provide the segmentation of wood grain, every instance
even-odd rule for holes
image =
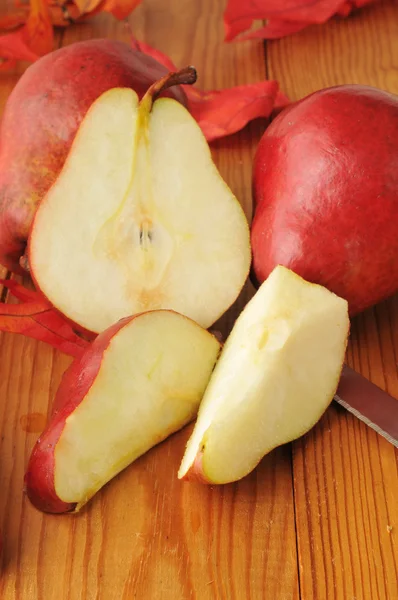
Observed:
[[[298,598],[298,580],[293,498],[291,448],[287,446],[271,454],[256,471],[239,484],[221,487],[209,487],[177,482],[176,473],[190,429],[181,432],[147,454],[116,478],[77,516],[42,515],[32,507],[22,493],[23,472],[38,433],[27,432],[26,422],[40,422],[39,414],[46,414],[55,390],[69,359],[41,344],[15,336],[5,335],[1,338],[0,359],[0,421],[2,429],[0,456],[0,513],[5,545],[0,586],[1,600],[132,600],[179,600],[192,599],[257,600],[262,599],[293,600]],[[222,44],[222,3],[212,1],[146,0],[129,20],[135,35],[169,54],[177,65],[195,64],[199,72],[199,84],[207,89],[258,81],[265,76],[263,42],[234,45]],[[251,164],[255,147],[264,128],[264,123],[259,122],[213,146],[214,158],[222,174],[240,199],[249,217],[251,212]],[[108,16],[102,15],[89,22],[66,30],[62,40],[64,45],[92,37],[110,37],[128,41],[129,29]],[[225,336],[239,311],[253,292],[249,284],[238,301],[218,325]]]
[[[398,598],[398,488],[397,453],[391,445],[342,409],[333,405],[318,425],[306,436],[294,444],[294,489],[299,560],[301,597],[320,600],[357,599],[388,600]],[[396,2],[386,2],[367,8],[346,21],[334,20],[322,27],[313,27],[287,39],[268,43],[267,50],[269,76],[279,79],[283,88],[292,99],[298,99],[319,88],[346,83],[363,83],[398,93],[398,6]],[[347,359],[351,366],[398,399],[398,298],[377,306],[353,320]]]
[[[331,600],[394,600],[398,598],[397,579],[398,483],[396,454],[389,444],[338,407],[331,407],[318,426],[293,446],[293,465],[290,445],[279,449],[264,459],[256,471],[236,485],[209,487],[177,482],[176,473],[191,426],[145,455],[102,490],[78,516],[45,516],[33,509],[22,493],[24,468],[62,375],[70,359],[44,345],[21,337],[0,334],[0,525],[4,540],[0,589],[1,600],[205,600],[212,599],[235,600]],[[346,82],[368,83],[398,92],[398,5],[393,1],[370,7],[346,21],[333,21],[325,26],[313,27],[288,39],[267,43],[265,61],[262,41],[223,45],[222,18],[223,2],[208,0],[145,0],[128,21],[135,35],[169,54],[179,67],[193,62],[199,71],[199,85],[206,89],[253,82],[267,75],[278,80],[293,100],[321,87]],[[398,398],[398,299],[393,299],[354,319],[347,357],[349,364]],[[224,178],[241,200],[249,218],[251,214],[251,161],[265,123],[255,122],[239,133],[213,144],[213,156]],[[128,27],[103,14],[87,23],[69,28],[56,39],[63,45],[82,39],[104,36],[128,41]],[[225,336],[253,290],[248,284],[235,306],[217,324]],[[20,66],[15,72],[0,76],[0,109],[25,66]]]

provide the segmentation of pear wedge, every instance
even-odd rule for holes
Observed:
[[[219,353],[220,345],[216,338],[193,321],[172,311],[162,310],[148,312],[121,320],[97,337],[80,358],[76,359],[65,373],[55,399],[52,417],[33,449],[25,477],[26,492],[34,506],[43,511],[53,513],[76,512],[106,483],[141,455],[195,418],[201,400]]]
[[[348,303],[321,286],[309,283],[284,267],[277,266],[241,313],[225,345],[203,399],[193,433],[188,443],[178,476],[218,484],[239,480],[253,470],[264,455],[276,447],[301,436],[317,422],[333,398],[337,387],[344,359],[349,330]]]

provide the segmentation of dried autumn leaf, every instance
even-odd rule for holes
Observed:
[[[259,117],[269,117],[274,110],[288,104],[288,100],[279,90],[279,84],[275,81],[267,81],[254,84],[238,86],[233,88],[208,92],[204,92],[194,89],[188,96],[190,112],[198,122],[207,140],[211,141],[241,130],[247,123]]]
[[[288,98],[279,89],[277,81],[262,81],[257,83],[210,91],[202,91],[190,86],[182,86],[187,96],[189,109],[201,128],[207,140],[211,141],[231,134],[240,130],[251,120],[261,117],[269,117],[275,109],[279,109],[289,103]],[[132,38],[132,47],[151,56],[171,71],[175,71],[176,67],[168,56],[144,43]]]
[[[0,15],[0,31],[9,33],[0,36],[0,69],[10,68],[19,60],[33,62],[42,56],[52,51],[54,39],[53,26],[66,26],[73,22],[86,19],[102,11],[108,12],[120,20],[125,19],[143,0],[30,0],[30,8],[22,4],[18,0],[14,0],[15,12],[11,14],[7,8],[6,14]]]
[[[310,2],[306,0],[247,0],[243,2],[239,0],[229,0],[228,4],[224,13],[225,40],[230,41],[239,36],[240,40],[259,38],[276,39],[297,32],[312,24],[322,24],[334,16],[347,16],[354,10],[379,0],[314,0]],[[265,27],[240,35],[251,28],[254,20],[267,20]]]
[[[5,30],[5,31],[14,29],[24,24],[26,20],[27,15],[25,10],[20,10],[12,14],[7,13],[5,14],[0,14],[0,30]]]
[[[14,280],[6,280],[0,279],[0,284],[8,289],[13,297],[25,303],[31,301],[38,302],[42,300],[42,297],[35,291],[27,288]]]
[[[73,0],[79,9],[81,15],[93,14],[99,12],[108,12],[120,20],[124,19],[140,4],[142,0]]]
[[[53,29],[51,21],[49,8],[46,0],[31,0],[30,7],[30,11],[25,25],[14,31],[0,37],[0,56],[3,60],[2,67],[9,66],[19,60],[34,61],[42,55],[52,50],[53,46]]]
[[[89,342],[77,335],[69,323],[54,309],[50,303],[37,292],[28,289],[12,280],[0,280],[0,284],[7,288],[14,297],[21,300],[21,304],[10,304],[0,303],[0,331],[22,334],[28,337],[42,341],[67,354],[75,357],[80,356],[89,343]]]
[[[51,21],[49,8],[46,0],[31,0],[31,9],[30,14],[25,26],[26,36],[30,49],[39,56],[41,56],[49,52],[53,49],[53,30]]]
[[[100,6],[101,10],[111,13],[115,17],[120,20],[125,19],[143,0],[104,0]]]
[[[81,14],[83,14],[91,12],[95,10],[102,2],[102,0],[75,0],[75,3],[79,10]]]

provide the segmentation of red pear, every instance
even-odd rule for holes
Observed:
[[[264,281],[277,264],[284,265],[309,281],[323,285],[349,302],[350,314],[355,314],[394,294],[398,289],[398,96],[374,88],[356,85],[344,85],[315,92],[281,112],[264,134],[256,153],[254,169],[254,192],[256,207],[252,230],[253,268],[259,282]]]
[[[115,87],[126,87],[134,89],[141,98],[149,86],[167,73],[167,69],[151,57],[131,48],[126,44],[118,41],[97,39],[72,44],[45,56],[28,68],[10,95],[3,116],[0,139],[0,263],[15,272],[21,271],[19,261],[25,250],[27,236],[37,205],[55,181],[62,167],[78,128],[91,104],[106,91]],[[177,87],[167,93],[184,104],[186,100],[183,90]]]

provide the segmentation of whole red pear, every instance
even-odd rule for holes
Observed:
[[[0,263],[14,271],[20,271],[19,259],[24,253],[29,229],[37,205],[55,180],[61,169],[81,121],[94,100],[107,90],[114,87],[132,87],[141,98],[150,85],[167,73],[166,68],[152,58],[119,41],[96,39],[72,44],[45,56],[28,68],[15,87],[8,100],[3,116],[0,135]],[[168,94],[185,104],[186,98],[181,88],[171,88]]]
[[[272,123],[261,139],[255,158],[253,190],[256,207],[252,230],[253,268],[258,281],[263,282],[277,264],[284,265],[309,281],[321,284],[348,300],[351,316],[394,294],[398,289],[398,96],[374,88],[356,85],[344,85],[318,91],[285,109]]]

